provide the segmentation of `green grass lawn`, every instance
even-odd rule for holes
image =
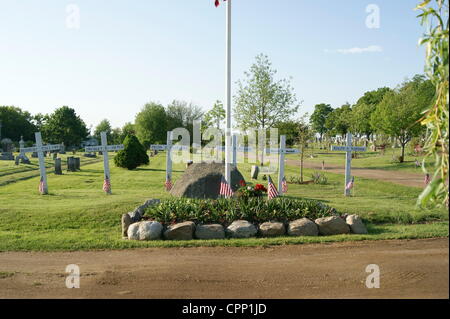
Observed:
[[[386,149],[384,156],[379,152],[358,152],[358,157],[352,160],[352,167],[361,168],[391,170],[400,171],[423,174],[422,167],[416,168],[415,161],[417,158],[421,164],[424,156],[415,157],[408,155],[405,156],[405,162],[400,163],[393,160],[393,156],[398,156],[402,153],[400,149]],[[339,165],[344,167],[345,163],[345,152],[333,152],[328,150],[312,149],[308,149],[305,157],[305,161],[321,164],[324,160],[326,165]],[[426,159],[426,169],[433,170],[432,159]],[[299,160],[301,156],[289,154],[286,158]],[[314,158],[309,157],[314,153]]]
[[[163,241],[143,242],[122,241],[120,231],[120,216],[151,198],[166,198],[170,196],[164,191],[165,159],[164,153],[151,159],[151,164],[132,171],[116,168],[111,161],[111,179],[113,195],[107,196],[102,192],[103,174],[103,165],[101,158],[89,163],[87,158],[81,166],[82,171],[72,173],[66,172],[61,176],[48,174],[49,196],[42,196],[37,193],[39,176],[21,179],[21,173],[2,175],[9,169],[25,169],[24,165],[10,168],[11,162],[0,161],[0,178],[8,176],[10,182],[0,185],[0,251],[19,250],[50,250],[109,249],[119,249],[135,247],[153,247],[230,245],[237,246],[272,245],[330,241],[409,238],[422,238],[448,236],[448,212],[444,210],[427,210],[415,208],[415,201],[420,189],[367,179],[357,179],[353,197],[347,198],[343,197],[343,175],[327,173],[329,185],[298,185],[290,184],[288,196],[294,196],[321,200],[343,212],[360,214],[369,223],[370,235],[359,236],[350,235],[310,238],[289,238],[207,241],[175,242]],[[174,166],[174,181],[184,172],[184,166],[179,164]],[[246,179],[249,179],[250,164],[243,164],[239,166]],[[299,168],[287,166],[287,176],[297,174]],[[33,163],[30,167],[35,167],[38,159],[31,159]],[[306,169],[306,177],[313,172]]]

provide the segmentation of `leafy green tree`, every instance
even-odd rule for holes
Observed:
[[[256,57],[256,61],[245,74],[246,77],[244,81],[237,81],[238,89],[235,101],[234,116],[238,124],[241,129],[255,128],[262,129],[271,128],[275,126],[278,122],[287,120],[298,111],[299,105],[292,87],[289,81],[285,79],[277,81],[275,79],[276,70],[273,69],[268,57],[265,55],[261,54]]]
[[[127,168],[128,170],[132,170],[140,166],[149,164],[149,158],[146,152],[146,148],[141,144],[136,136],[132,135],[128,135],[123,142],[124,146],[124,150],[119,151],[114,158],[115,165],[118,167]]]
[[[359,99],[355,106],[352,107],[351,121],[350,128],[352,132],[360,135],[364,135],[368,138],[370,138],[373,132],[373,128],[371,124],[371,115],[375,110],[377,106],[382,100],[385,94],[391,91],[391,88],[384,87],[376,90],[370,91],[365,93],[364,96]]]
[[[32,122],[32,118],[29,112],[23,111],[20,108],[12,106],[0,106],[0,120],[2,125],[1,130],[1,139],[5,138],[9,138],[14,141],[19,141],[21,136],[26,140],[34,140],[34,132],[37,131],[36,126]]]
[[[299,132],[298,128],[299,126],[299,122],[294,120],[286,120],[288,121],[284,121],[277,123],[276,128],[278,128],[278,133],[281,137],[281,135],[285,135],[286,137],[286,144],[289,146],[293,146],[297,141],[299,136]]]
[[[101,139],[101,132],[106,132],[107,138],[109,140],[111,140],[112,129],[110,123],[107,119],[104,119],[96,126],[93,137],[94,136],[100,143]]]
[[[188,103],[185,101],[181,101],[175,100],[170,104],[168,105],[166,110],[168,122],[167,130],[171,131],[176,128],[181,127],[186,128],[190,133],[193,137],[193,122],[201,119],[203,115],[202,109],[198,106],[192,103]]]
[[[136,134],[140,141],[144,144],[146,148],[151,144],[164,143],[166,142],[167,123],[167,119],[166,112],[163,106],[159,104],[151,102],[145,105],[141,111],[137,114],[135,120],[135,124]]]
[[[434,94],[434,88],[430,81],[425,80],[424,76],[416,75],[412,80],[404,82],[400,87],[393,91],[387,93],[372,115],[371,118],[372,126],[378,131],[390,135],[398,140],[402,148],[402,153],[399,161],[403,162],[405,157],[405,147],[412,138],[418,136],[423,130],[419,123],[423,110],[429,107],[432,102]]]
[[[320,140],[322,143],[323,135],[327,132],[326,121],[329,115],[333,110],[333,108],[328,104],[323,103],[315,105],[314,111],[311,116],[310,118],[310,122],[312,129],[320,135]]]
[[[216,101],[212,109],[205,114],[203,118],[203,126],[208,127],[214,127],[214,126],[218,129],[220,129],[220,123],[224,120],[226,116],[226,112],[224,108],[223,103],[220,101]]]
[[[333,110],[329,115],[325,123],[326,130],[333,136],[339,135],[342,136],[346,135],[349,132],[351,120],[351,114],[352,110],[350,105],[351,104],[347,103],[342,106]]]
[[[425,0],[417,6],[416,10],[420,10],[423,12],[418,16],[421,20],[421,24],[428,27],[423,37],[420,41],[420,44],[426,46],[426,63],[425,70],[428,77],[434,86],[436,94],[431,105],[425,111],[424,115],[421,119],[421,124],[427,128],[425,148],[428,157],[434,158],[436,169],[431,181],[418,198],[418,204],[423,205],[430,203],[449,206],[449,93],[449,8],[448,1],[440,0],[433,1]]]
[[[58,144],[62,142],[67,146],[73,146],[78,147],[84,139],[88,136],[89,132],[85,123],[76,113],[75,110],[67,106],[63,106],[63,107],[56,109],[48,118],[42,128],[43,137],[46,142]]]
[[[307,115],[303,116],[297,124],[297,142],[300,148],[300,181],[303,182],[304,168],[303,170],[304,164],[304,158],[306,151],[306,149],[308,145],[314,137],[314,131],[310,125],[306,122]]]

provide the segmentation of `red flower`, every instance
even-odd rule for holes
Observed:
[[[246,186],[246,182],[243,180],[242,179],[239,183],[241,187],[245,187]]]
[[[261,184],[256,184],[254,190],[256,191],[260,191],[267,192],[267,190],[265,186]]]

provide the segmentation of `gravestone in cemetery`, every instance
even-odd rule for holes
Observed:
[[[67,171],[72,172],[76,172],[75,157],[71,156],[69,157],[67,157]]]
[[[56,158],[55,161],[55,174],[58,175],[62,175],[62,163],[61,158]]]
[[[79,171],[80,169],[81,171],[81,164],[80,157],[76,157],[74,158],[75,164],[75,170]]]
[[[30,160],[29,159],[24,152],[20,152],[18,156],[16,158],[17,166],[20,159],[20,163],[25,164],[30,164]],[[25,148],[25,142],[23,140],[23,136],[21,136],[21,140],[19,142],[19,150]]]
[[[0,156],[0,160],[13,160],[15,159],[13,153],[12,153],[14,148],[12,140],[8,138],[5,138],[0,141],[0,145],[1,144],[3,150]]]
[[[352,134],[347,132],[346,146],[332,146],[331,150],[334,151],[346,151],[345,179],[344,192],[345,196],[350,196],[351,188],[347,187],[352,180],[351,172],[351,168],[352,154],[354,151],[357,152],[364,152],[366,151],[366,147],[362,147],[352,146]]]
[[[41,194],[48,194],[48,188],[46,171],[44,153],[46,151],[52,151],[60,149],[60,145],[43,145],[42,140],[41,133],[36,131],[35,135],[36,143],[35,147],[24,148],[20,149],[21,153],[33,152],[37,152],[39,160],[40,177],[39,190]]]

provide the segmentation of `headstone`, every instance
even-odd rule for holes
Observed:
[[[251,170],[251,178],[253,179],[257,179],[258,177],[259,171],[259,167],[256,165],[252,165]]]
[[[61,143],[61,148],[59,152],[59,154],[66,154],[66,152],[64,142]]]
[[[62,165],[61,158],[56,158],[55,161],[55,174],[58,175],[62,175]]]
[[[30,164],[30,160],[28,158],[25,153],[21,152],[20,153],[18,156],[20,163],[25,164]],[[24,149],[25,147],[25,142],[23,140],[23,136],[21,136],[21,140],[19,142],[19,149]]]
[[[72,156],[68,157],[67,158],[67,171],[71,172],[75,172],[76,171],[75,158]]]
[[[77,171],[81,170],[81,162],[79,157],[75,157],[74,159],[75,163],[75,170],[79,170]]]
[[[3,150],[0,155],[0,160],[15,160],[15,158],[12,152],[13,150],[13,144],[11,140],[12,139],[6,138],[4,139],[2,139],[0,143],[2,147],[2,151]]]

